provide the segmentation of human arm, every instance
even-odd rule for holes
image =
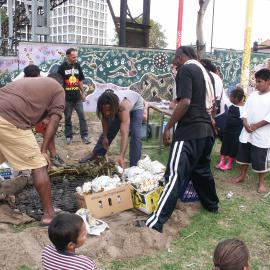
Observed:
[[[108,128],[109,124],[108,123],[108,119],[106,119],[102,117],[102,123],[103,133],[103,137],[102,135],[103,139],[102,144],[105,150],[108,150],[109,148],[109,141],[107,136],[108,134]]]
[[[45,153],[47,154],[49,144],[56,133],[56,132],[58,128],[59,122],[61,118],[60,116],[56,114],[52,114],[49,119],[46,129],[45,134],[44,132],[43,142],[41,148],[41,152],[42,154]]]
[[[269,122],[264,120],[263,120],[261,121],[260,121],[256,123],[250,124],[249,126],[252,133],[254,131],[269,124]]]
[[[181,120],[187,111],[189,107],[190,103],[190,99],[186,98],[182,98],[184,99],[180,99],[169,121],[164,130],[163,135],[163,141],[164,145],[166,145],[170,144],[170,130],[175,124],[177,122]]]
[[[120,131],[121,139],[120,150],[120,154],[118,158],[118,162],[121,167],[124,168],[124,159],[125,155],[128,145],[128,140],[130,121],[130,112],[128,108],[128,106],[125,106],[126,104],[120,108],[119,116],[120,122]]]
[[[177,98],[176,99],[178,102],[170,119],[164,130],[163,135],[163,141],[164,145],[168,145],[170,142],[170,130],[174,125],[176,122],[181,121],[188,109],[191,101],[192,95],[192,76],[191,72],[187,66],[182,66],[180,70],[178,70],[176,78],[176,94]]]
[[[243,125],[247,132],[250,133],[254,130],[251,129],[251,127],[248,123],[246,118],[242,118],[243,122]]]

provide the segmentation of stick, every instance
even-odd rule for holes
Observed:
[[[270,204],[269,202],[261,198],[258,199],[267,204]]]
[[[194,232],[187,236],[182,239],[182,241],[183,241],[191,237],[197,233],[198,233],[198,231],[194,231]]]

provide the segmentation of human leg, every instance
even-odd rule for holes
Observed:
[[[238,160],[236,162],[241,165],[240,170],[240,174],[233,178],[232,179],[231,181],[234,183],[240,183],[244,181],[245,179],[248,167],[251,162],[251,144],[249,143],[239,143],[239,146],[236,159]]]
[[[240,167],[240,172],[238,176],[234,177],[231,181],[234,183],[239,183],[244,182],[246,177],[247,171],[249,165],[247,164],[242,164]]]
[[[184,144],[187,142],[181,141],[176,141],[172,145],[168,162],[165,175],[166,183],[163,191],[159,199],[157,209],[148,219],[145,225],[162,233],[163,224],[168,220],[172,213],[175,208],[179,195],[179,191],[181,187],[182,181],[184,179],[189,179],[189,160],[186,153],[187,149]]]
[[[258,193],[264,193],[268,190],[266,188],[265,173],[258,173],[258,180],[259,178],[258,186],[258,190],[257,188]]]
[[[71,120],[72,114],[74,107],[74,103],[72,102],[67,101],[66,100],[64,113],[65,117],[65,137],[71,139],[72,139],[73,135],[72,126],[72,122]],[[66,141],[69,142],[69,140]]]
[[[130,113],[130,130],[131,134],[129,155],[130,161],[130,166],[136,166],[138,161],[141,157],[141,149],[142,145],[141,136],[141,130],[143,118],[143,110],[137,110],[135,111]]]
[[[12,167],[17,170],[32,170],[34,180],[34,184],[40,196],[42,204],[44,211],[44,215],[41,222],[49,223],[53,216],[54,212],[52,207],[50,185],[49,179],[46,166],[47,166],[47,162],[43,155],[41,154],[39,146],[31,130],[23,130],[19,129],[10,123],[0,117],[0,157],[10,162]]]
[[[193,148],[197,158],[191,163],[195,165],[193,166],[191,173],[191,177],[195,191],[196,191],[199,197],[200,201],[204,208],[212,212],[216,212],[218,209],[218,204],[219,200],[216,192],[215,183],[211,170],[210,164],[211,162],[211,152],[214,144],[214,140],[211,136],[206,138],[198,139],[195,140]]]
[[[84,138],[88,138],[88,128],[83,108],[83,104],[81,100],[75,103],[75,109],[78,115],[80,128],[80,134],[82,139]]]
[[[41,221],[43,224],[49,224],[55,215],[55,214],[52,203],[51,196],[51,187],[49,178],[46,167],[40,167],[42,168],[33,169],[32,172],[34,183],[34,185],[40,197],[43,210],[44,213],[42,218]]]

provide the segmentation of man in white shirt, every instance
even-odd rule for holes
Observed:
[[[269,171],[269,162],[270,154],[269,156],[270,142],[270,70],[265,68],[255,72],[256,86],[257,91],[251,93],[244,107],[241,117],[243,120],[244,127],[239,137],[240,143],[237,158],[237,163],[241,164],[240,175],[233,179],[234,183],[244,182],[249,163],[252,167],[252,170],[258,174],[259,181],[257,190],[259,193],[266,192],[265,173]]]

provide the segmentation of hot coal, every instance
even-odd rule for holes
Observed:
[[[77,202],[75,194],[76,190],[76,187],[81,186],[85,182],[90,181],[90,179],[76,175],[67,175],[63,177],[61,176],[51,177],[51,181],[52,199],[54,208],[60,209],[64,211],[73,212],[77,212],[78,208]],[[23,191],[16,196],[16,207],[22,212],[37,220],[40,220],[43,212],[39,196],[36,190],[33,185],[27,185]]]

